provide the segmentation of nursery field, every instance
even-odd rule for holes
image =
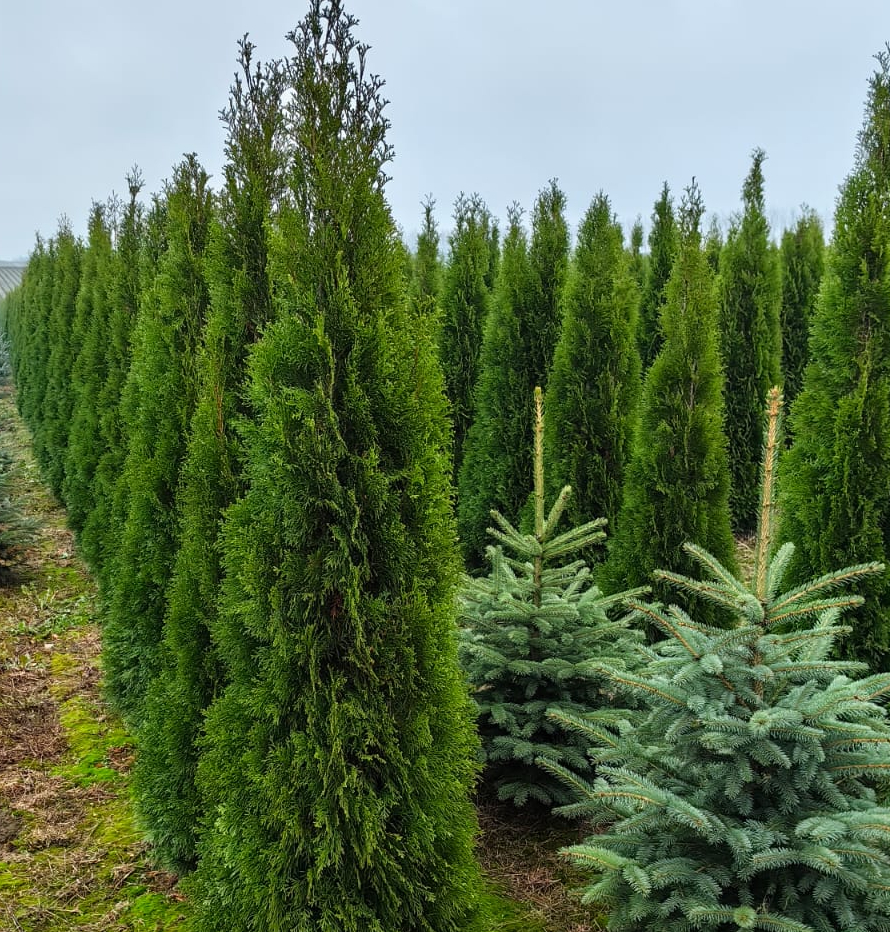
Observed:
[[[40,521],[38,538],[0,590],[0,928],[5,932],[187,932],[191,912],[188,896],[178,890],[176,875],[152,867],[147,846],[134,819],[129,780],[134,751],[132,739],[101,697],[100,636],[95,620],[96,585],[76,553],[63,508],[56,503],[39,478],[29,436],[18,415],[10,386],[0,386],[0,443],[14,461],[14,492],[26,513]],[[511,807],[480,801],[479,856],[488,879],[485,896],[495,932],[597,932],[601,927],[589,908],[580,906],[572,890],[579,878],[558,854],[558,849],[583,837],[578,827],[539,819],[517,820]]]

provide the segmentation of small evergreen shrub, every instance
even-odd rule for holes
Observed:
[[[538,408],[535,493],[536,517],[534,533],[522,534],[496,510],[491,513],[496,526],[488,531],[498,543],[488,547],[489,575],[475,579],[466,577],[460,596],[460,654],[477,704],[486,778],[501,799],[522,807],[530,799],[549,806],[567,803],[571,798],[561,781],[535,763],[538,757],[557,762],[579,774],[591,772],[585,741],[547,718],[548,707],[577,715],[604,702],[603,678],[582,670],[579,665],[593,655],[620,664],[630,653],[625,620],[609,621],[606,609],[620,602],[627,593],[607,598],[593,585],[589,568],[583,559],[565,559],[604,540],[601,518],[555,535],[572,489],[565,486],[545,520],[542,465],[540,451],[541,413],[539,388],[536,394]]]

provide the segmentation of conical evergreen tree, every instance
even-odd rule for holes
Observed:
[[[244,408],[242,389],[247,349],[260,335],[272,315],[272,299],[267,266],[266,225],[281,192],[282,73],[280,67],[252,63],[254,46],[245,39],[240,46],[241,74],[237,75],[223,118],[228,128],[225,186],[220,197],[217,221],[212,225],[205,265],[211,300],[199,366],[199,392],[178,492],[181,540],[168,593],[163,633],[163,665],[147,691],[146,717],[138,732],[139,753],[133,777],[137,804],[152,841],[154,859],[179,872],[194,866],[201,807],[195,784],[199,738],[205,710],[221,687],[221,671],[209,637],[216,615],[221,572],[217,541],[222,513],[234,501],[242,485],[243,453],[233,427]]]
[[[449,259],[444,271],[441,300],[442,310],[442,325],[439,341],[439,353],[454,425],[454,467],[456,475],[461,463],[467,434],[475,412],[474,393],[479,373],[480,352],[484,328],[491,302],[491,235],[492,219],[483,201],[476,194],[469,197],[462,195],[456,201],[454,209],[454,229],[449,238]]]
[[[723,235],[720,224],[716,216],[712,216],[705,239],[704,250],[709,266],[715,275],[719,275],[720,269],[720,258],[723,251],[724,243]]]
[[[699,190],[694,181],[684,194],[679,216],[679,252],[668,284],[660,322],[665,342],[645,378],[640,409],[615,535],[611,541],[609,558],[601,577],[607,593],[650,583],[652,572],[660,567],[687,573],[693,562],[681,549],[686,540],[701,540],[726,566],[735,567],[734,541],[731,533],[728,506],[729,475],[723,422],[723,378],[717,343],[715,282],[701,247],[700,219],[704,211]],[[660,598],[665,590],[656,586],[655,592]]]
[[[608,676],[618,696],[638,703],[638,710],[613,709],[581,718],[554,712],[554,719],[589,739],[598,777],[592,783],[544,761],[577,791],[579,802],[563,811],[605,829],[564,852],[594,876],[584,896],[609,910],[608,929],[617,932],[722,932],[733,929],[817,932],[890,930],[890,810],[878,803],[886,775],[890,723],[881,701],[890,691],[890,674],[859,678],[864,665],[827,659],[835,639],[850,630],[838,624],[841,613],[863,601],[843,589],[884,569],[880,564],[866,564],[835,571],[781,592],[793,545],[782,546],[771,560],[775,504],[774,477],[780,444],[775,416],[766,435],[763,494],[752,581],[746,584],[701,547],[686,547],[708,577],[702,582],[672,573],[658,573],[663,582],[732,614],[735,623],[729,631],[717,630],[678,608],[632,603],[638,614],[659,628],[665,639],[639,653],[646,666],[637,676],[591,663],[592,670]],[[777,389],[769,399],[775,415],[780,407]]]
[[[618,665],[631,654],[626,621],[609,621],[606,610],[628,596],[627,592],[606,599],[594,585],[586,561],[571,556],[603,543],[601,518],[558,534],[556,530],[572,493],[564,486],[545,518],[542,395],[537,388],[534,470],[535,528],[532,534],[522,534],[498,512],[491,512],[495,527],[488,529],[497,543],[488,547],[489,575],[476,579],[466,576],[460,594],[460,656],[477,703],[486,781],[501,799],[522,807],[531,799],[548,806],[567,803],[573,798],[560,781],[536,764],[537,757],[557,762],[579,774],[591,773],[585,742],[555,725],[545,713],[556,707],[563,713],[581,714],[606,702],[602,680],[580,671],[580,664],[594,656]]]
[[[720,262],[721,299],[720,304],[721,350],[725,374],[726,429],[731,476],[730,503],[734,527],[745,532],[753,530],[756,522],[758,486],[758,468],[763,432],[762,414],[768,389],[780,381],[781,345],[780,319],[781,291],[780,271],[769,241],[769,226],[765,215],[763,163],[767,155],[758,148],[752,155],[752,165],[743,185],[744,212],[730,229]]]
[[[611,524],[617,518],[640,394],[640,361],[636,340],[639,293],[623,248],[621,227],[614,217],[608,197],[601,193],[594,198],[580,226],[574,260],[565,288],[563,329],[556,349],[547,395],[549,414],[545,439],[550,496],[556,495],[565,484],[573,488],[568,507],[569,520],[576,525],[601,517]]]
[[[196,399],[196,359],[208,302],[203,266],[203,256],[211,210],[208,176],[192,154],[177,167],[167,193],[167,248],[161,259],[152,293],[140,308],[129,379],[137,383],[131,395],[139,400],[131,415],[127,457],[121,480],[126,490],[126,512],[113,569],[112,590],[103,630],[106,688],[111,700],[130,722],[139,724],[146,688],[158,671],[165,593],[170,580],[179,534],[175,497],[188,428]]]
[[[117,551],[117,534],[112,514],[116,486],[125,464],[128,437],[125,433],[121,411],[121,397],[131,360],[130,341],[139,303],[143,216],[142,208],[137,199],[143,185],[142,173],[135,166],[127,176],[129,201],[123,212],[117,234],[116,246],[108,273],[108,295],[109,311],[105,352],[105,378],[95,402],[98,413],[98,455],[93,476],[91,495],[93,505],[82,528],[79,541],[82,552],[101,580],[106,566]]]
[[[52,239],[44,242],[39,241],[27,272],[23,322],[18,343],[20,347],[21,364],[17,373],[17,401],[22,418],[34,435],[41,421],[46,388],[46,377],[49,352],[48,331],[53,299],[53,286],[57,254],[56,242]]]
[[[99,394],[105,378],[109,346],[108,322],[111,311],[111,296],[109,292],[113,261],[112,236],[104,206],[96,205],[90,220],[89,237],[84,263],[84,272],[77,301],[78,307],[72,341],[75,348],[66,377],[70,396],[65,420],[69,427],[68,446],[64,457],[65,471],[62,489],[70,527],[79,535],[95,505],[92,486],[93,478],[102,447],[98,429],[100,414]]]
[[[249,357],[249,395],[256,417],[246,433],[248,491],[227,513],[223,534],[225,606],[215,633],[231,683],[210,708],[198,779],[209,809],[196,877],[201,929],[342,932],[451,932],[473,926],[478,873],[472,854],[473,816],[466,798],[476,741],[455,648],[454,593],[458,569],[449,499],[448,425],[442,383],[432,344],[407,310],[398,236],[384,198],[384,166],[390,157],[379,80],[366,72],[366,49],[353,38],[354,21],[337,2],[316,2],[291,37],[295,53],[287,62],[286,114],[293,151],[288,193],[270,245],[274,288],[287,312],[267,329]]]
[[[784,378],[784,396],[789,407],[800,392],[808,356],[809,328],[824,270],[824,241],[821,221],[814,211],[805,207],[794,229],[784,231],[781,242],[782,303],[781,318],[782,344],[782,366]]]
[[[74,235],[67,217],[62,219],[57,233],[51,311],[47,323],[46,389],[39,421],[34,427],[34,451],[48,485],[57,498],[62,498],[66,453],[71,422],[74,389],[71,383],[71,369],[82,339],[82,333],[78,332],[81,325],[80,296],[83,247]]]
[[[628,251],[631,275],[641,293],[645,285],[649,258],[643,251],[643,245],[645,237],[643,225],[641,220],[638,216],[631,228],[629,239]]]
[[[670,277],[678,247],[673,201],[668,184],[664,182],[661,194],[654,206],[652,216],[652,226],[648,237],[649,257],[646,281],[641,296],[638,331],[638,345],[644,373],[651,365],[661,346],[663,338],[659,328],[660,309],[664,302],[667,283]]]
[[[560,302],[568,265],[568,230],[564,219],[565,197],[553,182],[539,194],[533,215],[532,237],[530,243],[518,207],[509,212],[509,228],[504,242],[493,309],[487,322],[482,349],[480,378],[476,393],[476,416],[468,436],[459,475],[458,496],[458,526],[466,560],[472,567],[479,567],[483,558],[491,508],[517,523],[528,500],[528,478],[533,467],[526,439],[532,432],[532,417],[527,401],[538,384],[545,389],[561,324]]]
[[[890,544],[890,144],[890,49],[878,54],[878,69],[872,77],[854,170],[842,186],[836,209],[834,238],[812,324],[809,365],[790,419],[794,441],[784,464],[783,535],[795,544],[794,578],[803,579],[843,562],[884,560]],[[840,646],[846,656],[868,662],[874,670],[890,670],[890,586],[886,573],[870,582],[866,606],[854,616],[854,634]]]
[[[413,261],[410,295],[411,308],[415,314],[437,320],[440,297],[442,289],[442,266],[439,254],[439,233],[434,214],[435,200],[430,195],[423,201],[423,226],[417,240],[417,246]]]

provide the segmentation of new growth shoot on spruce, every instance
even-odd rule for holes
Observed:
[[[851,630],[838,622],[841,614],[862,604],[863,598],[841,591],[884,570],[882,564],[866,563],[828,573],[784,592],[780,590],[794,547],[786,543],[772,554],[775,530],[776,464],[781,444],[781,395],[775,388],[770,393],[753,579],[744,583],[706,551],[689,543],[686,549],[707,575],[703,582],[668,571],[655,574],[660,580],[731,612],[736,622],[728,631],[702,623],[675,605],[653,605],[631,598],[627,605],[661,630],[665,640],[638,649],[643,667],[637,675],[596,662],[586,665],[607,678],[615,690],[638,708],[569,716],[555,708],[549,717],[587,740],[597,776],[592,782],[545,758],[538,763],[573,790],[577,801],[560,812],[586,818],[601,831],[564,853],[592,875],[584,897],[609,909],[608,929],[638,932],[745,929],[799,932],[890,930],[890,810],[879,804],[879,788],[890,777],[890,726],[881,700],[890,693],[890,674],[861,677],[865,664],[830,659],[835,640]]]
[[[603,703],[602,677],[579,671],[581,662],[607,657],[620,667],[630,652],[626,644],[633,635],[625,629],[626,619],[610,620],[606,611],[621,604],[628,592],[605,598],[592,583],[589,566],[576,554],[604,540],[602,518],[556,534],[572,489],[564,487],[548,513],[545,504],[543,452],[544,415],[541,389],[536,387],[533,467],[534,533],[522,533],[497,511],[490,512],[495,525],[487,530],[496,543],[488,547],[489,575],[475,580],[466,576],[460,598],[461,658],[476,696],[486,781],[501,798],[522,807],[530,798],[547,806],[570,801],[561,783],[534,763],[540,756],[583,774],[591,770],[584,746],[545,717],[548,707],[557,706],[567,714],[580,714]]]

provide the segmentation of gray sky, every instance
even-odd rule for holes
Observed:
[[[368,64],[385,79],[396,156],[388,195],[396,218],[412,242],[419,225],[421,199],[429,192],[436,198],[444,243],[454,199],[460,191],[478,191],[499,218],[514,199],[529,209],[538,190],[555,176],[566,193],[573,228],[597,190],[605,190],[622,222],[648,218],[664,179],[677,195],[695,174],[708,208],[724,220],[736,209],[753,147],[765,148],[767,209],[776,228],[793,221],[800,203],[807,203],[830,221],[837,188],[850,168],[874,55],[890,38],[890,1],[881,0],[639,0],[623,3],[594,0],[373,0],[347,0],[347,8],[360,18],[359,37],[372,46]],[[135,162],[144,170],[147,191],[157,191],[183,153],[193,150],[217,179],[222,165],[223,131],[218,119],[236,66],[236,42],[247,31],[264,60],[287,52],[284,36],[306,12],[303,0],[155,0],[150,5],[127,0],[0,0],[0,260],[27,256],[37,231],[51,236],[63,212],[82,235],[91,202],[126,189],[124,175]]]

